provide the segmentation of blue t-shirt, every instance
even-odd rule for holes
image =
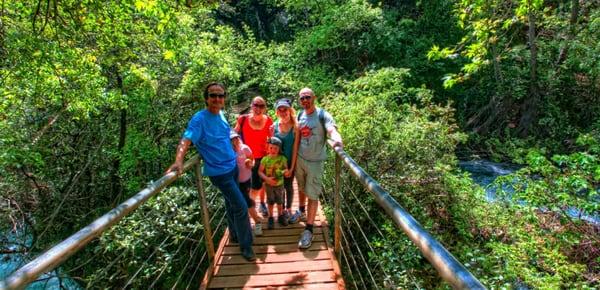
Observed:
[[[218,114],[213,114],[205,109],[196,113],[189,122],[186,130],[183,135],[183,138],[190,140],[195,146],[198,152],[202,157],[204,161],[203,174],[207,176],[215,176],[224,174],[232,171],[236,165],[236,155],[234,151],[229,137],[231,129],[222,112]]]

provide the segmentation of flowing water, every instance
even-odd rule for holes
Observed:
[[[498,163],[487,160],[463,160],[459,162],[459,167],[465,171],[470,172],[472,180],[484,188],[486,192],[486,199],[491,202],[497,200],[498,198],[496,194],[498,187],[493,183],[497,177],[510,174],[521,168],[521,166],[508,163]],[[595,225],[600,225],[600,215],[596,214],[588,214],[579,209],[574,207],[570,207],[566,211],[569,216],[573,218],[584,220]],[[502,185],[503,189],[509,193],[513,191],[511,184]],[[523,201],[513,201],[511,202],[521,202]],[[598,191],[600,194],[600,187]]]

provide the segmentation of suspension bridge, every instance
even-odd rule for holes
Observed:
[[[196,289],[285,288],[318,289],[365,289],[396,288],[385,279],[391,275],[380,263],[368,257],[377,251],[372,245],[372,235],[383,238],[383,234],[367,209],[361,202],[365,197],[360,194],[370,194],[389,220],[410,239],[437,272],[442,279],[455,289],[486,289],[483,285],[405,210],[341,148],[336,147],[333,173],[334,179],[324,192],[315,223],[313,244],[309,249],[301,250],[297,246],[297,241],[305,223],[292,224],[286,227],[277,225],[271,230],[265,230],[263,236],[255,238],[253,248],[257,257],[257,261],[249,262],[242,258],[238,245],[229,239],[228,231],[224,225],[224,212],[222,203],[217,207],[218,194],[207,197],[200,167],[201,162],[196,155],[185,163],[184,171],[195,170],[194,179],[200,205],[203,231],[195,249],[189,254],[177,253],[187,257],[186,268],[178,270],[180,274],[170,285],[156,284],[165,271],[166,266],[147,288]],[[158,194],[179,177],[172,172],[165,175],[115,208],[17,270],[0,283],[0,290],[21,289],[38,279],[42,275],[56,268],[152,197]],[[141,267],[130,277],[122,277],[118,288],[135,288],[131,283],[141,271]],[[361,184],[364,190],[356,193],[351,184]],[[181,282],[184,273],[191,273],[191,278],[187,283]],[[297,208],[298,195],[296,191],[293,208]],[[374,229],[370,234],[365,233],[364,228]],[[158,248],[149,256],[155,256]],[[147,265],[150,257],[142,265]]]

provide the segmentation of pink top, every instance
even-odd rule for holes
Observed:
[[[244,182],[248,181],[251,177],[252,171],[251,173],[251,169],[247,168],[245,164],[245,160],[249,158],[250,159],[252,159],[252,152],[250,148],[246,145],[240,142],[240,146],[239,151],[236,152],[237,158],[237,164],[239,171],[238,182]]]

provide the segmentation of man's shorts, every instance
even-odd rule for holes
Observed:
[[[297,161],[296,167],[295,176],[297,180],[299,190],[305,193],[307,197],[311,200],[318,200],[319,196],[322,191],[322,186],[323,184],[322,179],[324,172],[324,161],[308,161],[298,156]]]
[[[256,158],[255,161],[254,165],[252,169],[252,174],[251,178],[252,180],[252,184],[251,188],[254,190],[258,190],[262,188],[263,181],[259,175],[258,172],[259,168],[262,158]]]
[[[285,189],[283,185],[277,186],[271,186],[265,183],[265,187],[267,195],[267,203],[270,205],[277,204],[282,205],[283,203],[283,197],[285,193]]]

